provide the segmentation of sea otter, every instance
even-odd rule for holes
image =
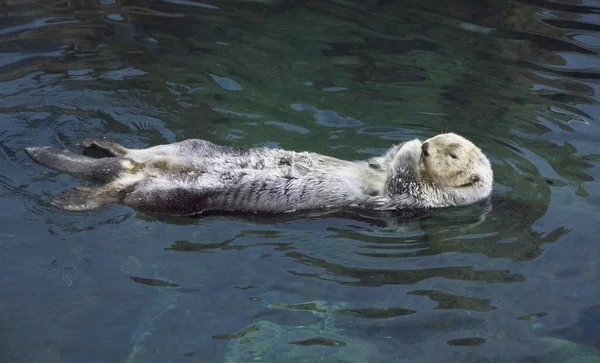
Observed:
[[[335,208],[363,208],[375,210],[423,209],[466,205],[486,199],[492,193],[493,174],[490,162],[478,147],[465,138],[453,133],[443,133],[422,142],[416,139],[391,147],[384,155],[365,160],[347,161],[311,152],[299,152],[269,148],[237,148],[219,145],[204,140],[194,139],[142,149],[129,149],[116,143],[99,139],[86,139],[80,143],[85,149],[101,149],[108,157],[94,158],[51,147],[30,147],[25,150],[31,158],[42,165],[80,178],[105,183],[98,187],[78,187],[64,192],[53,198],[51,204],[65,210],[89,210],[113,203],[120,203],[142,211],[176,215],[194,215],[210,212],[235,212],[280,213]]]

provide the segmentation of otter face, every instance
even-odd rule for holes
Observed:
[[[489,161],[477,146],[463,137],[453,133],[447,133],[438,135],[427,140],[421,146],[421,175],[428,178],[436,184],[445,187],[451,187],[455,188],[472,186],[478,184],[483,183],[491,186],[493,173]]]

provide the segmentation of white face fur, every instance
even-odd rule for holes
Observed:
[[[492,182],[493,174],[489,161],[477,146],[463,137],[453,133],[444,133],[431,138],[422,143],[421,148],[420,171],[421,177],[429,179],[436,184],[445,187],[466,187],[478,183],[483,183],[487,184]]]

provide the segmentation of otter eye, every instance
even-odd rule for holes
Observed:
[[[453,153],[450,153],[449,156],[454,159],[457,159],[457,155]]]

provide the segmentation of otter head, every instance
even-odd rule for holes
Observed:
[[[421,146],[421,154],[420,173],[422,177],[426,178],[445,189],[474,189],[468,199],[481,199],[486,197],[492,192],[493,174],[489,161],[479,148],[470,141],[463,137],[453,133],[440,134],[425,141]]]

